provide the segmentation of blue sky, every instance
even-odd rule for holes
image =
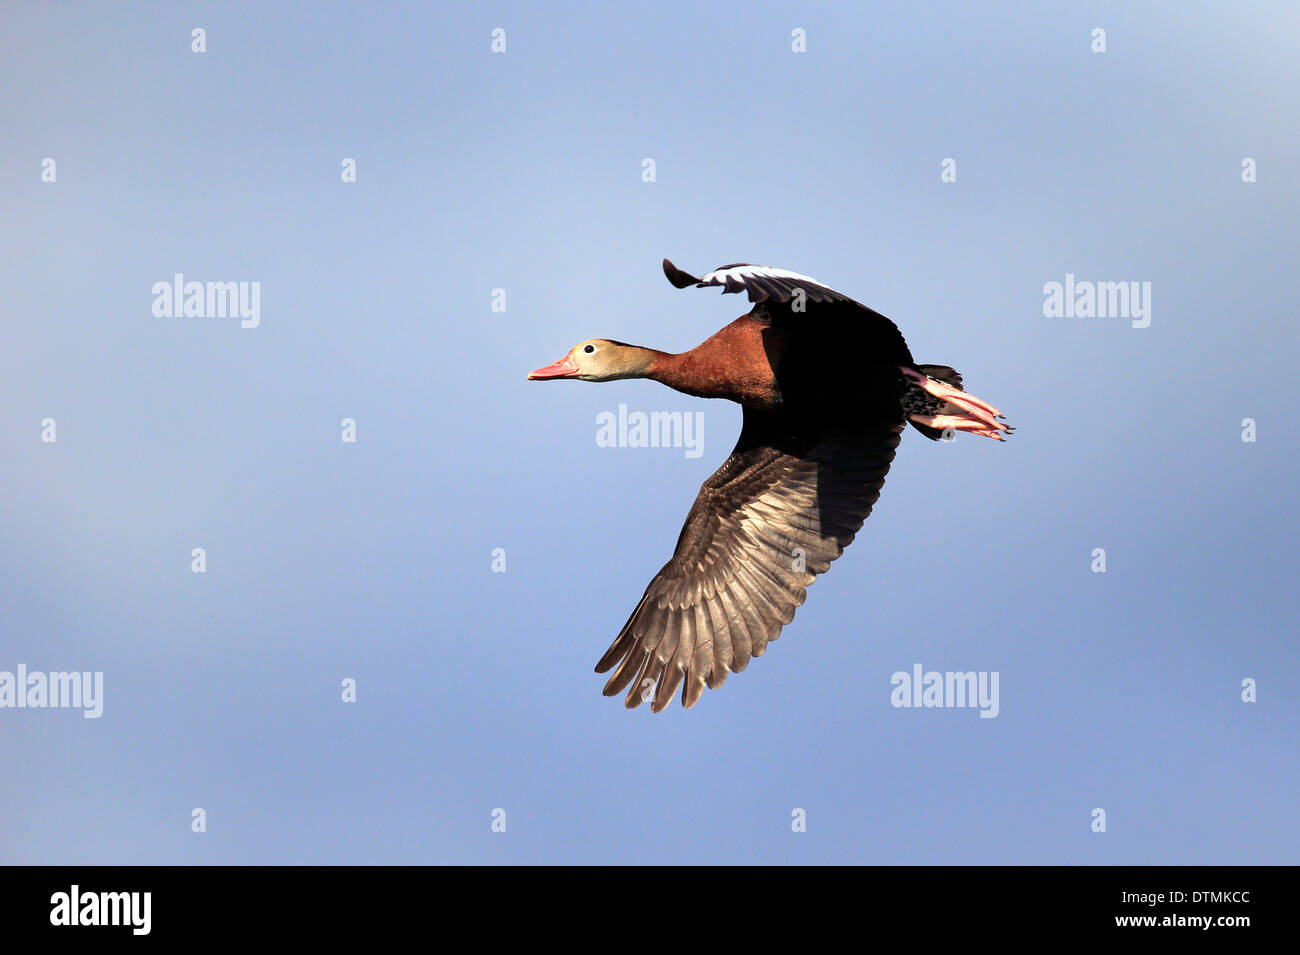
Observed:
[[[0,354],[0,669],[103,671],[103,717],[56,709],[0,709],[0,861],[27,863],[1296,863],[1299,846],[1294,496],[1300,455],[1289,392],[1296,372],[1298,12],[1282,4],[863,5],[859,4],[409,5],[388,10],[321,4],[7,5],[0,37],[0,155],[5,345]],[[669,287],[658,266],[665,255],[692,272],[747,260],[806,272],[894,318],[920,361],[951,364],[1019,427],[1012,441],[904,439],[875,513],[768,654],[690,710],[625,711],[591,671],[673,545],[697,488],[732,448],[740,410],[640,382],[536,384],[523,375],[595,335],[683,351],[746,310],[739,297]],[[1000,711],[892,708],[890,678],[914,666],[1000,674]],[[180,272],[191,280],[260,282],[260,323],[153,315],[151,286]],[[1044,284],[1077,279],[1151,282],[1151,323],[1043,316]],[[635,411],[703,411],[704,450],[598,447],[595,417],[623,403]],[[357,703],[340,701],[342,679],[356,679]],[[357,442],[340,441],[341,419],[356,420]]]

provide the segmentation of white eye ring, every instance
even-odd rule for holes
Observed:
[[[589,343],[584,345],[582,351],[586,354],[593,354],[596,350],[596,346]]]

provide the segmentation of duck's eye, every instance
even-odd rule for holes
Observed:
[[[593,344],[588,344],[583,347],[583,352],[586,354],[590,354],[594,353],[596,349]]]

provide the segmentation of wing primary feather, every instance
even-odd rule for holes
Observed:
[[[652,580],[632,615],[597,665],[599,673],[614,669],[603,691],[610,696],[626,689],[625,705],[634,709],[648,696],[653,712],[663,711],[681,685],[681,703],[688,708],[698,702],[706,688],[719,688],[731,673],[742,671],[777,639],[806,599],[807,589],[853,539],[877,499],[904,425],[902,421],[850,430],[838,429],[807,435],[771,415],[746,409],[741,437],[729,458],[703,485],[681,531],[673,557]],[[769,274],[755,288],[764,293],[780,284]]]

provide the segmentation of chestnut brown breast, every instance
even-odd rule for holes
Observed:
[[[747,314],[729,324],[695,348],[683,353],[663,355],[651,365],[650,377],[678,391],[697,396],[732,400],[755,410],[778,411],[784,400],[776,377],[786,342],[787,332]]]

